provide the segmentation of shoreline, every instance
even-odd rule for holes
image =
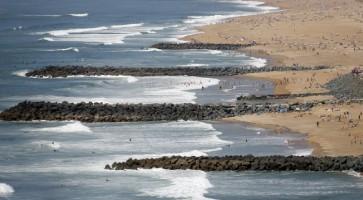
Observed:
[[[300,132],[287,127],[274,124],[266,124],[253,122],[243,121],[239,120],[234,117],[232,118],[225,118],[219,121],[233,123],[241,123],[253,126],[254,127],[258,127],[270,130],[276,134],[280,134],[293,133],[305,135],[304,136],[306,142],[312,149],[313,150],[311,154],[313,156],[318,156],[316,157],[324,156],[325,154],[322,149],[321,145],[319,143],[309,140],[308,135],[307,133]]]
[[[363,7],[363,1],[351,0],[338,1],[332,0],[313,0],[299,1],[277,0],[264,0],[265,5],[277,7],[282,11],[277,13],[264,13],[251,16],[235,17],[218,24],[214,24],[198,27],[198,33],[181,39],[192,42],[241,44],[254,42],[258,44],[238,51],[253,57],[266,58],[267,66],[272,65],[291,66],[295,65],[312,66],[325,65],[334,67],[332,69],[316,71],[292,72],[267,72],[239,75],[243,77],[272,81],[275,85],[274,94],[310,94],[330,92],[326,87],[327,83],[345,74],[350,73],[355,66],[363,66],[363,28],[363,21],[358,13]],[[363,133],[356,132],[356,127],[344,128],[338,132],[340,124],[331,119],[326,123],[330,126],[306,128],[295,123],[293,114],[278,113],[260,115],[247,115],[226,120],[233,120],[264,127],[267,126],[272,129],[283,128],[306,134],[307,138],[314,150],[314,155],[358,155],[363,154],[362,145],[351,148],[352,143],[362,143]],[[326,120],[323,116],[336,117],[336,113],[332,113],[323,105],[316,107],[316,112],[306,112],[302,115],[315,115],[315,120]],[[351,109],[352,106],[363,110],[360,104],[351,105],[333,105],[353,114],[357,117],[359,113]],[[331,96],[315,96],[308,98],[298,98],[302,102],[319,99],[336,99]],[[300,117],[311,124],[316,124],[307,116]],[[328,137],[321,130],[334,133],[333,137]],[[348,138],[354,133],[349,132],[355,132],[354,138]],[[336,146],[343,148],[347,147],[344,151]]]
[[[363,124],[361,123],[363,119],[361,112],[363,109],[363,104],[353,103],[352,104],[344,105],[335,104],[331,105],[320,105],[315,107],[308,111],[302,112],[280,113],[267,113],[246,115],[223,119],[233,121],[253,124],[259,127],[263,127],[282,132],[289,130],[306,135],[306,138],[314,149],[313,155],[318,156],[335,156],[352,155],[357,156],[362,155],[363,149],[363,138],[361,130],[363,129]]]
[[[199,33],[181,38],[183,40],[191,42],[237,44],[247,44],[254,41],[260,44],[244,50],[245,53],[252,52],[271,57],[276,62],[281,62],[288,66],[295,64],[300,64],[306,66],[322,65],[337,66],[350,66],[361,65],[363,62],[363,38],[360,33],[363,31],[361,28],[363,21],[359,20],[359,9],[363,7],[363,3],[355,0],[334,1],[326,0],[319,1],[315,0],[308,0],[303,2],[283,0],[264,0],[265,5],[281,8],[281,12],[272,12],[246,16],[234,17],[219,23],[198,27]],[[336,36],[330,33],[336,31]],[[327,12],[322,12],[323,8]],[[347,38],[353,38],[348,41]]]

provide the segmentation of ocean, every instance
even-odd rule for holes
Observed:
[[[209,50],[170,51],[148,48],[158,42],[184,42],[177,38],[197,32],[197,26],[219,22],[231,17],[277,11],[256,1],[224,0],[67,0],[50,1],[46,0],[0,0],[0,111],[25,100],[63,102],[146,103],[214,103],[233,102],[237,96],[249,94],[272,94],[274,85],[267,81],[230,77],[212,77],[206,78],[187,76],[135,77],[131,76],[75,77],[51,79],[23,77],[26,71],[49,65],[75,65],[145,67],[208,67],[252,65],[260,68],[267,64],[265,60],[234,52]],[[0,121],[0,199],[28,200],[95,199],[285,199],[359,199],[363,194],[363,180],[353,173],[281,172],[209,172],[186,170],[169,171],[164,169],[113,171],[103,170],[104,166],[115,161],[124,161],[130,158],[158,157],[168,155],[204,156],[211,155],[310,155],[312,150],[303,135],[294,133],[276,134],[268,130],[241,123],[205,121],[140,122],[134,123],[83,123],[75,121],[58,121],[6,122]]]

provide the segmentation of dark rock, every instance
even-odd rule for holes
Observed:
[[[254,42],[250,42],[252,43],[244,44],[225,44],[205,43],[161,43],[155,44],[151,46],[153,48],[171,50],[176,50],[195,49],[200,49],[219,50],[236,50],[249,47],[255,46],[257,44]]]
[[[113,170],[118,170],[131,169],[144,168],[148,169],[153,168],[161,168],[173,170],[184,169],[182,170],[188,169],[208,171],[224,171],[222,170],[237,171],[253,170],[258,171],[294,171],[298,170],[309,171],[335,171],[354,170],[358,172],[363,172],[363,156],[356,157],[350,156],[335,157],[287,156],[288,157],[280,156],[268,156],[256,157],[248,155],[249,156],[236,156],[214,157],[186,157],[176,156],[150,159],[146,159],[134,160],[130,159],[125,162],[115,163],[111,166]]]
[[[331,90],[334,95],[338,98],[353,99],[362,99],[363,97],[363,81],[362,76],[350,74],[346,74],[346,75],[341,76],[329,82],[326,86],[329,90]]]
[[[26,74],[27,77],[48,77],[52,78],[59,77],[76,76],[78,75],[91,76],[110,75],[115,76],[120,75],[143,76],[179,76],[183,75],[196,76],[208,77],[213,76],[230,76],[247,73],[253,73],[271,71],[290,71],[313,70],[317,70],[327,68],[329,67],[324,66],[312,67],[281,67],[277,66],[271,67],[258,68],[250,66],[232,67],[212,67],[208,68],[194,67],[182,67],[160,68],[151,68],[143,67],[139,68],[135,67],[114,67],[106,66],[102,67],[80,66],[48,66],[43,68],[34,70],[27,73]]]

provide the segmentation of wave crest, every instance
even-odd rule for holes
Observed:
[[[120,44],[124,44],[124,39],[128,37],[146,34],[150,34],[154,33],[159,30],[166,28],[167,27],[160,27],[146,26],[142,23],[138,23],[134,24],[128,24],[118,25],[104,26],[89,28],[78,28],[58,30],[54,30],[42,32],[32,33],[38,35],[45,35],[52,36],[51,40],[55,41],[70,42],[81,42],[93,44],[101,44],[105,45]]]
[[[82,124],[81,122],[77,121],[75,122],[60,126],[43,128],[33,129],[30,130],[32,131],[49,132],[67,133],[78,132],[90,133],[92,132],[90,128]]]
[[[68,16],[77,17],[87,17],[88,15],[88,13],[71,13],[67,15],[70,15]]]
[[[5,183],[0,183],[0,197],[6,197],[4,198],[8,197],[14,193],[14,191],[13,187]]]

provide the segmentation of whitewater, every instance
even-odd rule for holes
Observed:
[[[48,65],[118,66],[137,67],[220,67],[250,65],[261,67],[266,66],[266,60],[234,52],[210,50],[169,51],[150,48],[155,43],[168,41],[183,42],[180,38],[198,32],[196,26],[224,22],[228,17],[249,15],[278,11],[259,2],[215,0],[166,1],[162,0],[107,0],[71,1],[61,0],[50,2],[46,0],[23,1],[1,0],[0,41],[0,111],[25,100],[37,101],[72,102],[134,103],[223,103],[232,102],[242,94],[271,94],[275,88],[270,82],[232,77],[213,77],[207,78],[188,76],[145,77],[123,76],[75,76],[64,78],[53,78],[25,77],[26,72]],[[48,121],[10,122],[0,121],[0,199],[24,200],[103,199],[257,199],[358,199],[362,196],[363,180],[353,172],[338,173],[274,172],[265,173],[257,172],[208,172],[185,170],[170,171],[161,169],[113,171],[103,169],[105,165],[133,158],[155,158],[174,155],[187,156],[216,156],[248,154],[259,155],[311,155],[311,148],[302,135],[291,133],[281,134],[244,124],[206,121],[185,121],[130,123],[85,123],[77,121]]]

